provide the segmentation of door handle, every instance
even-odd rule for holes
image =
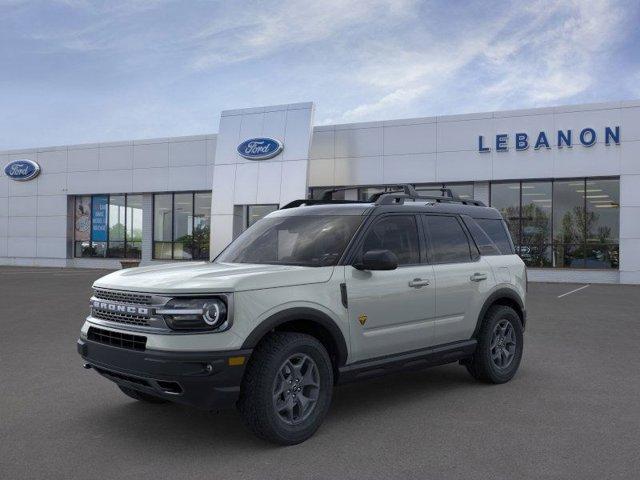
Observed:
[[[475,282],[479,282],[487,279],[487,275],[482,273],[477,273],[472,274],[470,278],[471,281]]]
[[[428,286],[430,283],[430,281],[425,279],[425,280],[418,278],[413,279],[415,280],[409,281],[408,285],[413,288],[420,288],[424,286]]]

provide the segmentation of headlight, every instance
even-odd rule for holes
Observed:
[[[163,308],[156,311],[156,313],[162,315],[165,321],[170,328],[174,330],[197,330],[224,331],[230,327],[230,322],[227,313],[227,306],[223,299],[219,298],[173,298]]]

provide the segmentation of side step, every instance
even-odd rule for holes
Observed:
[[[340,368],[338,382],[339,384],[382,375],[393,372],[425,368],[455,362],[471,356],[475,351],[477,343],[475,339],[466,340],[393,355],[357,362]]]

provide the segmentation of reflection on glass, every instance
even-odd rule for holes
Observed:
[[[90,257],[139,258],[141,253],[142,233],[142,195],[97,195],[76,197],[75,202],[74,227],[74,257]]]
[[[554,182],[553,193],[553,216],[554,242],[557,244],[580,244],[584,243],[585,237],[585,201],[584,196],[585,184],[584,180],[573,180],[569,181],[558,181]]]
[[[563,244],[565,245],[554,244],[554,253],[555,265],[556,267],[571,268],[584,268],[584,245],[577,245]]]
[[[491,184],[491,195],[490,202],[491,206],[499,210],[507,224],[517,253],[521,253],[520,226],[520,185],[518,181],[513,183],[495,183]]]
[[[127,237],[126,242],[126,255],[130,258],[141,258],[142,232],[143,227],[142,222],[142,195],[128,195],[126,199],[126,215],[126,233]]]
[[[250,227],[258,221],[263,218],[270,213],[278,209],[278,205],[248,205],[247,208],[247,228]]]
[[[153,257],[156,259],[163,259],[167,260],[172,258],[172,242],[154,242],[154,252]]]
[[[520,256],[528,266],[539,267],[551,266],[552,261],[551,237],[552,227],[552,182],[523,182],[521,186],[521,227]]]
[[[209,260],[210,225],[211,193],[194,193],[194,222],[192,244],[191,249],[193,259],[205,260]]]
[[[154,241],[172,241],[172,223],[173,219],[172,214],[172,194],[158,194],[154,196]]]
[[[619,258],[618,252],[619,234],[619,181],[610,179],[595,180],[587,179],[584,195],[586,202],[586,216],[587,220],[586,229],[587,234],[586,239],[587,243],[585,256],[586,268],[618,268]]]
[[[155,221],[154,235],[153,259],[177,259],[188,260],[192,259],[209,260],[209,254],[211,207],[212,196],[210,192],[182,193],[154,195],[154,217]]]
[[[460,198],[464,200],[470,200],[474,198],[474,187],[473,183],[465,183],[463,184],[446,184],[445,187],[451,190],[454,196]]]
[[[358,189],[358,199],[361,201],[369,201],[372,195],[385,191],[385,188],[381,187],[365,187],[367,188],[362,188]]]
[[[192,249],[193,209],[193,193],[180,193],[174,195],[174,232],[173,236],[174,244],[174,259],[192,259]]]

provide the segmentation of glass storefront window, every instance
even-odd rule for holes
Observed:
[[[193,226],[193,193],[180,193],[174,195],[174,204],[173,259],[192,259],[191,246]]]
[[[75,198],[74,229],[74,256],[79,257],[140,258],[142,237],[142,195],[133,195],[121,194],[119,195],[103,195],[79,196]]]
[[[492,183],[490,193],[491,199],[490,203],[494,208],[498,209],[506,222],[516,250],[516,253],[520,253],[520,182],[512,182],[510,183]]]
[[[491,183],[491,205],[499,210],[507,222],[518,253],[528,266],[537,267],[581,268],[597,269],[619,268],[619,179],[608,179],[585,178],[572,180],[505,182]]]
[[[153,259],[200,260],[209,260],[211,192],[179,192],[181,193],[154,194],[154,224]]]
[[[209,259],[210,231],[210,214],[212,197],[211,193],[203,193],[195,193],[194,212],[194,223],[193,234],[194,238],[193,247],[193,257],[197,259]]]
[[[521,222],[520,255],[528,266],[537,267],[546,267],[552,265],[552,182],[523,182],[521,186]]]
[[[274,211],[278,210],[278,205],[272,204],[265,205],[247,205],[247,223],[246,228],[250,227],[258,221],[270,213]]]
[[[585,256],[586,268],[618,268],[619,258],[618,248],[619,242],[619,181],[610,179],[588,179],[585,184],[586,214],[586,244]]]
[[[466,183],[460,183],[444,184],[440,183],[434,184],[415,184],[414,187],[419,193],[421,192],[426,195],[439,196],[443,194],[442,189],[450,189],[454,195],[462,199],[474,199],[474,185],[471,181]],[[391,184],[389,185],[374,185],[365,187],[341,189],[332,193],[332,200],[351,200],[368,201],[372,195],[382,192],[395,190],[399,189],[397,184]],[[310,198],[318,200],[323,198],[323,196],[326,192],[340,187],[317,187],[310,190]]]
[[[108,235],[108,248],[107,253],[108,257],[121,258],[125,256],[125,226],[126,218],[125,195],[111,195],[109,198],[108,225],[109,230]]]
[[[142,219],[143,214],[142,207],[142,195],[127,195],[126,214],[126,249],[129,257],[141,258],[143,224]]]
[[[172,259],[172,239],[173,223],[173,194],[154,194],[154,249],[153,258],[160,259]]]

